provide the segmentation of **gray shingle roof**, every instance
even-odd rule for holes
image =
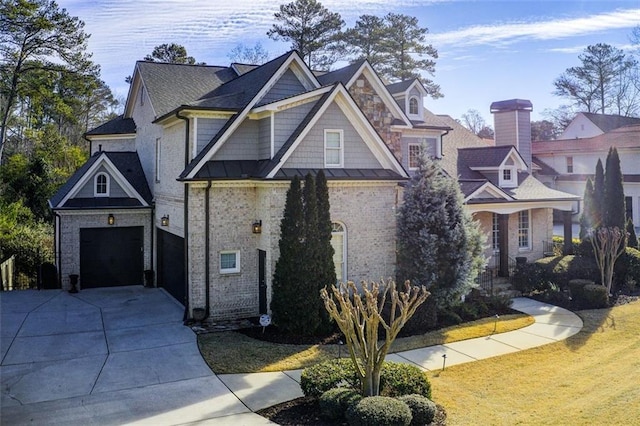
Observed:
[[[131,118],[125,118],[121,115],[85,133],[86,136],[100,135],[123,134],[131,134],[136,133],[136,126],[134,120]]]
[[[458,161],[457,168],[458,174],[464,178],[474,178],[479,174],[469,168],[471,167],[487,167],[498,168],[508,154],[513,148],[512,146],[485,146],[487,147],[463,148],[458,150]]]
[[[631,125],[640,125],[640,118],[632,117],[628,117],[616,115],[611,115],[591,113],[587,113],[582,114],[591,121],[599,128],[605,133],[618,128]]]
[[[415,79],[411,79],[386,85],[387,90],[392,94],[400,93],[404,92],[414,83]]]
[[[333,84],[339,82],[346,85],[349,81],[362,65],[365,61],[361,60],[342,68],[323,74],[317,76],[318,81],[322,85],[326,85]]]

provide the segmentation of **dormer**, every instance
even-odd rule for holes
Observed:
[[[462,157],[459,156],[459,160],[468,165],[469,169],[479,173],[485,178],[492,182],[500,188],[515,188],[519,186],[518,178],[518,174],[523,171],[527,172],[527,164],[517,150],[511,146],[505,146],[501,147],[471,148],[458,151],[463,153]]]
[[[424,105],[423,100],[428,94],[426,90],[418,79],[411,80],[392,84],[387,86],[387,88],[391,93],[396,101],[411,121],[417,121],[419,122],[424,120]]]

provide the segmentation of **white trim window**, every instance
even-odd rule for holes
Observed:
[[[419,165],[419,161],[422,149],[421,145],[417,143],[408,143],[408,166],[409,170],[414,170],[418,169]]]
[[[161,170],[161,138],[157,138],[156,140],[155,147],[155,182],[160,182]]]
[[[103,172],[97,174],[94,178],[94,197],[108,197],[110,193],[110,182],[109,175]]]
[[[409,100],[409,114],[414,115],[419,115],[419,105],[418,98],[414,96],[412,96]]]
[[[324,129],[324,150],[325,154],[324,163],[326,168],[334,168],[343,167],[344,161],[344,135],[342,129]]]
[[[504,167],[499,169],[499,187],[507,187],[509,188],[517,186],[517,175],[515,167]]]
[[[499,252],[500,250],[500,235],[499,216],[497,213],[493,213],[492,220],[492,248],[494,252]]]
[[[347,247],[346,228],[343,223],[336,222],[332,222],[332,231],[331,244],[334,250],[333,262],[334,263],[337,281],[345,283],[347,282]]]
[[[566,165],[567,173],[570,174],[574,173],[573,157],[571,156],[567,156],[566,159]]]
[[[519,250],[523,251],[531,249],[531,217],[530,210],[524,210],[519,212],[518,217],[518,246]]]
[[[240,250],[228,250],[226,251],[220,251],[220,273],[223,274],[240,273]]]

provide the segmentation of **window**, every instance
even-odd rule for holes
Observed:
[[[567,157],[566,158],[566,163],[567,173],[573,173],[573,157],[569,156]]]
[[[500,239],[499,226],[499,216],[497,213],[493,213],[492,224],[492,248],[494,252],[498,252],[500,248]]]
[[[325,142],[325,167],[343,167],[343,130],[325,130],[324,136]]]
[[[232,273],[236,273],[240,272],[240,251],[224,251],[220,252],[220,273],[223,274]]]
[[[416,115],[420,114],[419,113],[419,108],[418,99],[415,97],[411,97],[409,101],[409,114]]]
[[[421,154],[421,145],[413,143],[408,145],[408,165],[409,169],[417,169],[419,166],[419,158]]]
[[[98,173],[94,179],[94,197],[109,197],[109,192],[110,186],[109,177],[106,173]]]
[[[505,187],[511,188],[517,186],[516,171],[515,167],[507,166],[508,167],[501,168],[499,174],[499,187]]]
[[[503,172],[503,180],[506,181],[511,181],[512,179],[511,170],[509,169],[504,169]]]
[[[343,224],[335,222],[332,225],[332,233],[331,244],[334,250],[334,254],[333,258],[337,281],[346,283],[347,279],[346,256],[347,252],[346,241],[346,230]]]
[[[155,180],[156,182],[160,182],[161,163],[161,139],[157,137],[155,147]]]
[[[531,248],[530,243],[530,214],[528,210],[519,212],[518,229],[518,247],[522,250],[526,250]]]

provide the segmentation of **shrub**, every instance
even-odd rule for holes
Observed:
[[[608,306],[608,298],[607,289],[604,285],[589,284],[583,287],[583,301],[585,305],[584,308],[587,309],[595,309],[604,308]]]
[[[410,408],[403,402],[393,398],[381,396],[365,397],[359,402],[348,409],[346,415],[349,425],[356,426],[407,426],[411,424],[412,416]]]
[[[506,314],[510,312],[511,306],[514,303],[511,297],[507,295],[491,295],[485,299],[485,300],[489,313]]]
[[[569,280],[578,278],[589,279],[600,275],[593,255],[589,257],[572,255],[566,256],[550,257],[537,260],[535,264],[540,266],[543,270],[543,277],[547,280],[557,285],[561,288],[567,288]]]
[[[406,404],[409,408],[411,410],[412,416],[411,426],[422,426],[427,425],[433,422],[437,409],[436,404],[429,399],[421,395],[413,394],[399,397],[398,399]]]
[[[431,386],[427,378],[427,374],[414,365],[386,361],[384,364],[381,372],[380,385],[380,395],[388,396],[392,397],[413,394],[418,394],[430,398],[431,396]]]
[[[584,296],[584,286],[591,284],[595,284],[593,280],[579,279],[571,279],[568,284],[571,295],[574,300],[583,300]]]
[[[533,292],[541,292],[547,290],[549,287],[549,280],[544,267],[541,263],[529,263],[519,264],[514,273],[511,279],[511,283],[515,289],[525,294],[530,294]]]
[[[354,389],[342,387],[339,387],[328,390],[321,395],[319,399],[319,405],[322,416],[323,416],[331,420],[338,420],[344,417],[347,409],[351,406],[358,403],[363,397]]]
[[[627,247],[616,263],[614,270],[614,282],[616,289],[621,290],[626,288],[631,291],[640,283],[640,250],[628,247]]]
[[[342,383],[346,383],[353,388],[358,389],[360,388],[351,358],[342,358],[333,360],[326,361],[304,369],[301,375],[301,379],[300,386],[305,396],[318,398],[325,392],[333,388],[337,387]]]

